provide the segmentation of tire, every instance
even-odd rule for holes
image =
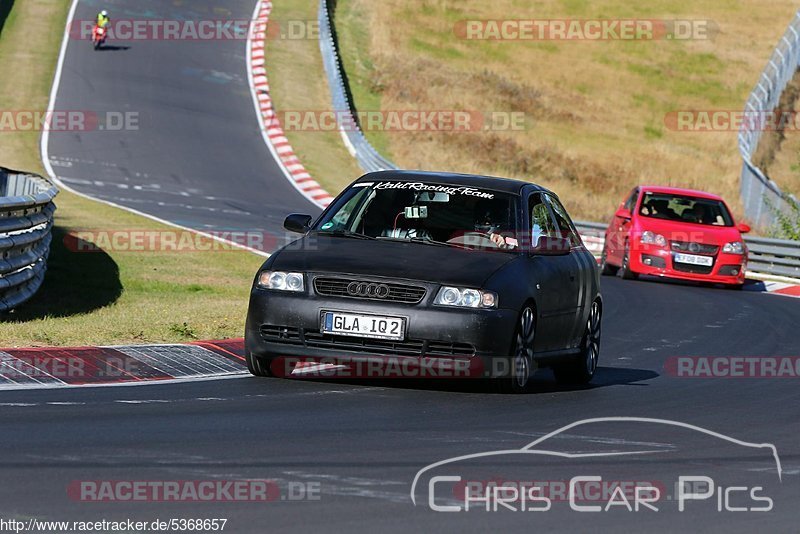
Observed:
[[[533,358],[534,350],[535,328],[536,322],[533,308],[526,306],[522,311],[516,328],[510,356],[510,376],[503,377],[495,379],[497,390],[502,393],[510,393],[517,394],[526,392],[530,378],[535,372],[535,363]]]
[[[268,377],[272,375],[269,365],[263,360],[257,357],[253,356],[250,352],[246,351],[245,356],[248,370],[252,375],[260,377]]]
[[[623,279],[629,280],[638,278],[638,274],[634,272],[630,269],[630,250],[629,245],[626,241],[624,256],[623,255],[622,266],[619,268],[618,275]]]
[[[615,266],[611,265],[607,262],[607,253],[606,246],[604,245],[601,256],[600,261],[600,267],[601,275],[608,276],[614,275],[618,272],[619,268]]]
[[[584,385],[589,383],[595,374],[599,358],[601,334],[602,310],[599,301],[593,301],[584,335],[580,358],[553,368],[556,379],[560,384],[575,385]]]

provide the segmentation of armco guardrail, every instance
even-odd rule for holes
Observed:
[[[745,239],[749,250],[747,271],[797,278],[800,278],[800,242],[767,238],[751,237]]]
[[[367,172],[397,168],[392,162],[380,155],[363,134],[359,127],[353,111],[354,107],[346,85],[336,42],[336,36],[331,17],[331,10],[327,0],[320,0],[318,13],[320,42],[321,53],[332,97],[332,107],[339,121],[339,130],[349,151],[358,161],[361,167]]]
[[[774,50],[770,59],[745,105],[744,115],[748,120],[743,120],[738,133],[738,145],[743,161],[740,185],[740,195],[744,204],[746,217],[755,225],[762,228],[770,227],[775,221],[774,210],[787,210],[787,201],[798,202],[794,195],[787,195],[751,161],[756,151],[769,114],[778,106],[782,93],[800,65],[800,10],[798,12]]]
[[[746,237],[745,241],[748,248],[748,259],[747,270],[751,272],[795,278],[800,279],[800,242],[796,241],[757,237]],[[576,226],[588,249],[597,256],[601,254],[604,243],[604,235],[607,224],[578,221]]]
[[[35,294],[43,282],[49,252],[55,207],[53,200],[59,190],[49,182],[40,176],[0,168],[0,312],[8,311],[18,306]]]

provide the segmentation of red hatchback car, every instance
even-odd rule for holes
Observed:
[[[747,249],[741,234],[751,231],[747,224],[736,224],[727,206],[720,196],[693,190],[651,186],[640,186],[635,188],[617,210],[605,233],[605,244],[601,259],[602,274],[619,274],[623,278],[634,278],[642,274],[713,283],[720,283],[732,288],[741,288],[744,282],[747,254]]]

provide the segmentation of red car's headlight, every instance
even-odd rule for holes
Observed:
[[[744,247],[742,242],[736,241],[737,242],[732,242],[726,243],[721,250],[725,253],[741,255],[744,254]]]
[[[658,246],[667,247],[667,241],[664,236],[650,231],[646,231],[641,234],[640,242],[644,244],[653,244]]]

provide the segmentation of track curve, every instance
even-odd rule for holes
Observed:
[[[104,130],[50,131],[43,143],[43,154],[60,181],[79,192],[191,228],[208,231],[241,230],[264,231],[281,236],[284,213],[295,211],[318,213],[319,209],[303,197],[286,179],[263,141],[248,81],[245,39],[202,41],[158,40],[109,41],[106,50],[94,51],[90,41],[68,38],[53,106],[55,110],[78,110],[96,113]],[[250,0],[232,0],[221,6],[211,0],[202,0],[189,3],[121,0],[110,5],[92,0],[78,0],[72,21],[91,20],[102,7],[107,7],[115,19],[182,21],[216,19],[251,20],[255,3]],[[122,130],[108,131],[113,125],[102,121],[110,112],[113,119],[123,113],[135,113]]]

